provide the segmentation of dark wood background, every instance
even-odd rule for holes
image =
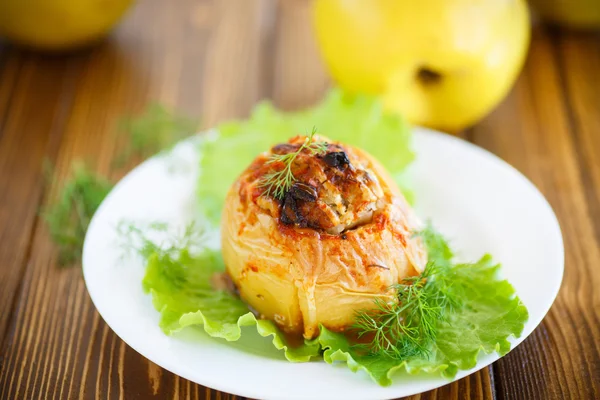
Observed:
[[[111,161],[120,144],[112,132],[119,117],[140,111],[148,102],[159,101],[190,115],[201,116],[205,128],[230,117],[245,117],[259,99],[268,98],[287,110],[317,102],[330,84],[316,53],[309,22],[309,3],[304,0],[181,0],[173,4],[158,0],[140,1],[109,40],[91,49],[63,56],[39,55],[4,45],[0,47],[0,399],[146,399],[150,398],[221,399],[236,398],[181,379],[145,359],[119,340],[97,314],[87,294],[79,268],[61,269],[56,266],[57,253],[38,214],[40,207],[53,199],[61,182],[48,186],[41,175],[45,158],[55,163],[59,176],[64,179],[73,160],[86,159],[100,172],[117,178],[126,171],[111,169]],[[489,117],[460,135],[500,156],[530,178],[548,199],[560,219],[566,246],[566,267],[562,289],[550,313],[530,337],[506,357],[478,373],[412,399],[600,399],[600,35],[571,33],[536,27],[526,65],[512,92]]]

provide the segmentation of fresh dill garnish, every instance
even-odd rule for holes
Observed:
[[[41,215],[47,225],[52,239],[59,249],[59,263],[64,266],[80,262],[84,239],[88,226],[93,215],[101,203],[113,186],[107,179],[85,167],[82,163],[74,163],[72,167],[71,176],[65,183],[61,190],[57,201],[42,210]]]
[[[113,186],[111,182],[100,175],[88,169],[80,163],[74,162],[72,166],[71,178],[67,181],[59,192],[58,201],[42,210],[42,217],[46,221],[52,239],[59,249],[59,265],[69,265],[79,263],[81,259],[81,252],[86,231],[92,216]],[[127,147],[115,159],[116,166],[121,166],[134,156],[147,157],[161,151],[167,151],[178,141],[196,132],[197,122],[187,118],[175,115],[159,104],[150,104],[140,116],[124,119],[121,123],[121,130],[127,133]],[[51,173],[48,178],[55,180]]]
[[[429,249],[439,249],[439,254],[430,254],[430,261],[422,273],[413,277],[406,278],[400,283],[393,286],[397,298],[392,302],[377,300],[375,309],[357,311],[353,329],[361,342],[354,347],[363,354],[384,356],[399,360],[411,357],[429,357],[432,345],[437,338],[438,324],[446,319],[446,314],[460,307],[460,294],[453,285],[453,272],[451,263],[442,261],[451,259],[451,252],[447,245],[440,247],[443,239],[429,227],[420,233]]]
[[[176,229],[164,222],[143,223],[128,221],[121,221],[117,227],[118,235],[121,241],[124,256],[137,255],[143,259],[145,263],[152,263],[162,277],[174,287],[181,288],[186,284],[188,277],[187,264],[197,256],[205,253],[207,237],[203,228],[195,221],[190,222],[182,228]]]
[[[143,223],[124,220],[119,223],[116,229],[121,240],[121,246],[125,255],[130,255],[135,254],[145,259],[149,258],[153,254],[157,254],[161,256],[169,256],[176,259],[183,249],[188,252],[202,251],[205,247],[205,243],[207,239],[205,230],[202,225],[195,221],[191,221],[182,228],[178,229],[174,229],[165,222],[159,222]]]
[[[302,145],[295,152],[284,154],[272,154],[266,164],[282,164],[283,168],[273,172],[264,175],[260,182],[260,186],[266,189],[266,195],[272,195],[278,199],[282,199],[294,183],[296,179],[292,171],[292,167],[295,160],[302,151],[306,150],[312,155],[318,155],[327,151],[328,144],[326,142],[312,141],[317,132],[316,126],[306,138]]]
[[[126,132],[128,141],[125,150],[115,158],[115,166],[121,166],[135,156],[146,158],[160,152],[167,151],[177,142],[195,133],[197,129],[198,125],[197,121],[181,116],[175,114],[159,104],[154,103],[149,105],[146,110],[137,116],[122,120],[120,124],[120,131]]]

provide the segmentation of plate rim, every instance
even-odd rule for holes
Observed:
[[[110,316],[107,320],[106,310],[99,309],[95,290],[90,290],[89,275],[86,260],[87,249],[91,246],[88,237],[108,203],[108,199],[116,192],[119,187],[124,186],[131,180],[135,178],[144,165],[156,160],[161,155],[155,155],[137,165],[122,178],[117,183],[103,201],[91,220],[85,236],[82,259],[82,265],[83,275],[87,291],[95,308],[105,322],[114,333],[130,347],[145,358],[176,375],[201,385],[220,391],[253,398],[272,398],[272,396],[254,387],[250,390],[246,387],[240,390],[233,386],[224,385],[219,382],[201,379],[191,375],[175,364],[144,353],[135,341],[125,339],[122,331],[109,323]],[[551,296],[551,300],[543,312],[533,320],[530,315],[527,323],[532,325],[531,330],[525,336],[525,328],[519,337],[514,337],[509,353],[516,348],[535,331],[546,316],[556,300],[564,279],[565,261],[564,241],[559,221],[551,205],[535,184],[516,168],[493,153],[477,145],[452,135],[424,127],[415,126],[412,131],[415,138],[422,136],[450,142],[463,146],[485,157],[497,166],[507,170],[516,178],[531,188],[538,199],[552,218],[551,223],[557,235],[560,259],[558,260],[560,276]],[[492,360],[481,363],[479,360],[473,369],[459,371],[454,379],[450,380],[426,390],[431,390],[444,386],[474,373],[490,365],[508,354],[499,357],[494,351]],[[209,129],[179,143],[198,139],[198,135],[203,135],[215,130]],[[415,391],[401,394],[400,396],[407,396],[424,392],[422,391]],[[398,397],[390,393],[394,397],[376,397],[381,399]],[[373,381],[374,387],[379,387]]]

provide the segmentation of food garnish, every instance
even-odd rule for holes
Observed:
[[[59,193],[58,199],[42,210],[42,217],[46,223],[52,240],[57,246],[59,250],[59,265],[64,266],[70,265],[80,262],[81,254],[86,231],[93,215],[113,186],[109,180],[87,168],[83,163],[75,162],[71,169],[71,176],[67,179]],[[49,181],[56,180],[54,176]]]
[[[420,238],[411,234],[420,228],[420,223],[393,180],[374,158],[358,148],[314,134],[308,137],[297,136],[284,143],[275,144],[268,152],[260,154],[234,182],[225,200],[221,226],[221,248],[227,272],[238,288],[241,297],[263,317],[274,321],[285,332],[311,338],[317,335],[321,324],[334,331],[346,331],[353,322],[355,310],[372,308],[376,299],[390,301],[394,297],[392,287],[404,278],[416,275],[425,267],[427,255]],[[264,184],[271,181],[274,167],[292,177],[292,183],[275,191]],[[273,160],[290,160],[286,165],[274,164]],[[380,264],[385,268],[370,268]]]
[[[71,166],[70,176],[59,190],[58,199],[43,209],[42,216],[48,227],[51,239],[59,250],[59,265],[64,266],[79,264],[81,260],[82,249],[85,236],[91,218],[114,185],[111,180],[90,168],[80,161],[74,161]],[[134,156],[147,157],[159,151],[165,154],[179,141],[195,132],[197,123],[191,119],[175,114],[158,103],[149,104],[140,115],[122,119],[119,133],[125,133],[126,147],[115,159],[116,166],[121,166],[131,160]],[[59,179],[49,166],[46,172],[48,183],[55,184]]]
[[[271,153],[269,160],[265,163],[271,166],[279,168],[278,170],[264,175],[261,181],[260,185],[265,188],[267,194],[272,195],[277,199],[282,200],[287,192],[290,190],[296,179],[292,171],[292,166],[299,154],[305,151],[312,155],[316,155],[326,152],[328,144],[322,141],[314,141],[314,137],[317,132],[316,126],[309,135],[298,149],[292,152],[282,153]]]
[[[499,277],[499,267],[488,255],[473,263],[456,263],[447,241],[431,227],[420,223],[394,181],[413,157],[406,125],[398,117],[385,114],[378,103],[370,98],[347,96],[334,91],[320,106],[299,113],[281,113],[267,104],[260,105],[248,121],[225,124],[206,138],[202,146],[197,196],[204,225],[183,230],[183,234],[164,241],[165,224],[152,224],[142,229],[130,226],[125,236],[137,235],[136,245],[128,244],[144,261],[147,268],[142,287],[152,296],[154,306],[161,315],[160,326],[169,335],[191,326],[202,326],[208,335],[234,342],[247,332],[242,326],[255,326],[259,335],[270,338],[275,348],[282,350],[289,361],[304,362],[318,357],[329,363],[344,362],[353,371],[363,370],[381,385],[389,385],[394,371],[433,373],[453,378],[458,370],[475,367],[479,352],[505,354],[510,350],[509,336],[519,336],[529,315],[510,284]],[[222,249],[209,246],[205,238],[212,236],[222,214]],[[330,137],[319,136],[314,128],[310,135],[288,138],[315,125]],[[160,232],[158,241],[151,231]]]
[[[177,114],[158,103],[151,103],[138,115],[120,120],[118,134],[125,133],[126,143],[123,150],[115,159],[116,166],[121,166],[129,161],[134,157],[145,158],[149,157],[159,152],[166,153],[178,142],[188,137],[197,132],[198,124],[196,120]]]
[[[423,285],[414,288],[414,292],[428,291],[427,282],[438,282],[439,288],[458,302],[444,301],[440,313],[444,316],[431,324],[432,333],[427,340],[418,340],[419,351],[409,351],[412,345],[406,346],[407,338],[391,344],[387,351],[379,351],[364,341],[355,340],[357,331],[350,331],[348,335],[331,331],[322,326],[314,340],[305,339],[297,343],[290,343],[289,338],[270,320],[257,318],[247,305],[233,293],[211,285],[211,274],[225,272],[221,253],[209,248],[191,254],[186,247],[177,248],[173,243],[185,243],[181,236],[154,242],[148,237],[146,242],[154,244],[136,248],[147,250],[139,253],[145,261],[146,273],[143,282],[144,289],[152,295],[154,306],[161,315],[160,326],[169,335],[190,327],[202,327],[208,335],[230,341],[237,341],[244,332],[242,326],[253,326],[261,336],[270,337],[275,348],[282,350],[289,361],[303,362],[322,357],[327,363],[344,362],[353,371],[363,370],[382,386],[392,384],[392,375],[398,371],[405,371],[412,375],[421,372],[436,374],[452,379],[460,369],[470,369],[476,365],[478,354],[496,352],[502,356],[510,350],[509,336],[519,337],[528,318],[527,310],[516,295],[513,287],[499,276],[500,265],[494,263],[488,254],[473,264],[456,263],[447,241],[430,226],[419,233],[426,245],[430,265],[440,266],[426,271],[427,281]],[[377,326],[382,326],[386,320],[373,308],[367,312]],[[416,319],[408,328],[420,327]],[[394,323],[406,324],[402,319],[394,319]],[[423,276],[415,276],[414,281],[419,281]],[[142,234],[152,233],[151,228]],[[411,306],[412,311],[419,308]]]

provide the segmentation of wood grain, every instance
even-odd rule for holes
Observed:
[[[600,220],[597,215],[598,202],[596,197],[599,181],[593,181],[600,172],[600,164],[594,156],[599,152],[597,130],[592,135],[591,130],[598,124],[598,110],[585,109],[593,105],[588,100],[598,100],[599,69],[585,69],[589,62],[597,62],[600,55],[600,42],[597,37],[589,37],[581,43],[569,34],[552,35],[540,29],[535,32],[528,60],[521,77],[510,97],[488,118],[475,128],[474,141],[491,150],[515,166],[533,181],[547,198],[557,214],[564,236],[566,255],[566,266],[562,287],[556,302],[539,328],[513,352],[494,364],[498,398],[505,399],[521,398],[550,399],[576,398],[585,399],[600,398],[600,301],[596,288],[600,283],[598,264],[600,257],[600,244],[597,232]]]
[[[11,328],[2,345],[3,360],[0,369],[0,399],[57,398],[147,398],[155,393],[160,397],[206,398],[204,388],[194,387],[170,373],[164,373],[121,342],[100,319],[89,299],[79,269],[57,269],[56,264],[56,250],[49,241],[44,225],[30,222],[25,226],[35,232],[31,241],[31,252],[17,249],[15,253],[27,258],[24,274],[12,315]],[[52,201],[73,159],[83,159],[103,174],[111,174],[110,166],[117,142],[113,132],[119,116],[137,111],[150,100],[158,100],[173,105],[179,105],[181,87],[202,87],[202,75],[191,69],[187,69],[188,76],[181,76],[184,63],[203,65],[204,52],[185,52],[172,49],[172,42],[184,42],[183,37],[193,41],[193,34],[198,35],[200,45],[205,37],[205,27],[198,27],[187,11],[198,4],[190,0],[185,8],[170,8],[164,10],[148,2],[137,8],[112,39],[101,46],[74,56],[67,56],[64,62],[81,58],[79,72],[65,68],[57,70],[77,80],[70,93],[73,99],[68,115],[59,132],[62,137],[56,157],[56,170],[61,179],[43,198]],[[3,133],[3,140],[21,140],[21,158],[34,161],[42,157],[26,158],[26,142],[44,141],[44,133],[11,129]],[[34,102],[22,117],[23,121],[49,126],[50,118],[32,122],[36,106],[50,113],[52,108]],[[161,35],[159,30],[152,30],[149,36],[140,35],[139,27],[153,19],[176,39]],[[34,86],[29,91],[21,90],[22,103],[35,98]],[[46,84],[60,84],[55,75],[44,76]],[[17,192],[13,203],[32,197]],[[41,86],[53,95],[62,95],[62,91]],[[32,198],[32,218],[37,211],[37,199]],[[41,179],[41,170],[38,165],[33,177]],[[61,105],[62,101],[49,99],[49,105]],[[13,151],[15,146],[3,146],[2,151]],[[35,63],[46,74],[53,71]],[[199,107],[198,103],[187,103],[183,107]],[[171,85],[174,78],[181,79],[181,84]],[[9,171],[3,170],[2,180],[9,176]],[[28,84],[40,86],[39,79]],[[36,186],[29,184],[26,190],[34,190]],[[169,52],[178,62],[166,57]],[[3,209],[12,203],[3,202]],[[12,99],[10,103],[14,108],[16,100]],[[15,171],[19,166],[8,165]],[[3,231],[8,235],[17,232]]]
[[[319,56],[310,20],[311,3],[303,0],[277,1],[277,9],[276,28],[273,36],[274,58],[274,70],[272,80],[273,89],[272,94],[273,101],[279,108],[287,110],[304,108],[319,101],[323,96],[330,85],[330,81]]]
[[[35,55],[8,47],[0,47],[0,399],[238,399],[234,396],[208,389],[178,377],[153,364],[124,344],[101,319],[88,298],[79,268],[59,269],[56,265],[56,251],[38,214],[39,207],[53,201],[74,160],[81,159],[98,171],[117,179],[125,170],[112,170],[112,160],[122,144],[114,129],[119,117],[140,111],[148,102],[158,101],[193,116],[202,115],[202,126],[209,127],[228,118],[246,117],[256,102],[267,97],[284,109],[296,109],[316,102],[330,85],[314,44],[310,24],[309,0],[183,0],[168,8],[159,0],[140,1],[109,40],[97,47],[62,56]],[[490,116],[462,136],[498,154],[529,177],[542,191],[558,214],[565,239],[567,265],[563,286],[556,303],[543,323],[525,342],[499,362],[468,377],[409,399],[600,399],[600,293],[594,289],[600,285],[600,138],[600,37],[537,29],[523,74],[511,94]],[[49,187],[43,181],[40,169],[45,158],[55,162],[60,181]]]
[[[215,3],[214,16],[218,22],[214,26],[205,61],[204,87],[201,94],[203,98],[203,126],[210,127],[223,120],[247,116],[255,103],[268,96],[267,73],[270,69],[268,62],[268,38],[272,35],[273,3],[265,0],[233,0]]]
[[[0,198],[0,240],[0,344],[6,333],[8,320],[11,316],[14,298],[21,283],[24,268],[29,252],[32,232],[34,228],[44,182],[41,175],[44,158],[52,159],[59,144],[66,117],[71,101],[71,89],[77,58],[65,60],[33,55],[16,51],[2,65],[0,80]]]

